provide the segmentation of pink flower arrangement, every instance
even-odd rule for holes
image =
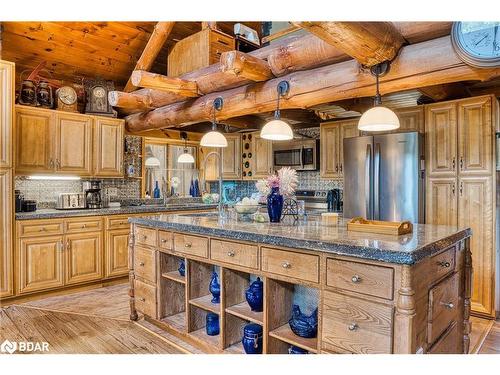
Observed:
[[[283,167],[275,174],[270,174],[267,178],[256,181],[256,186],[258,190],[262,196],[266,196],[270,193],[272,188],[279,188],[281,194],[288,197],[293,196],[298,183],[297,171],[288,167]]]

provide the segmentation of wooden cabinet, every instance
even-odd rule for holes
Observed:
[[[258,179],[267,177],[273,170],[272,142],[261,137],[259,132],[253,133],[252,151],[253,155],[252,168],[253,169],[252,173],[254,179]]]
[[[359,136],[359,131],[357,127],[358,120],[350,120],[348,121],[341,121],[322,123],[320,127],[320,149],[321,159],[320,174],[322,178],[342,178],[343,174],[343,139]]]
[[[97,233],[86,233],[70,234],[66,235],[65,240],[66,265],[65,268],[65,282],[67,285],[102,279],[102,232]]]
[[[63,236],[48,236],[46,237],[23,238],[20,240],[19,253],[19,265],[18,292],[21,294],[64,286],[63,259],[64,254],[63,243]]]
[[[56,114],[55,121],[56,134],[55,151],[56,173],[67,173],[88,176],[92,175],[92,118],[88,116],[61,112]]]
[[[239,134],[225,134],[228,143],[228,147],[222,149],[223,167],[223,178],[236,180],[241,178],[242,161],[241,150],[241,138]]]
[[[54,144],[55,134],[53,124],[55,115],[52,111],[42,110],[26,107],[17,106],[16,111],[16,155],[15,159],[16,163],[16,173],[30,173],[55,172]]]
[[[399,109],[395,111],[399,119],[400,123],[400,128],[393,132],[405,132],[416,131],[422,133],[425,131],[424,126],[424,106],[417,106],[415,107],[411,107]]]
[[[121,229],[119,230],[110,230],[106,232],[105,247],[105,264],[104,277],[106,278],[126,275],[128,272],[128,251],[129,229]]]
[[[12,169],[0,169],[0,255],[0,298],[9,296],[13,294],[13,229],[12,225],[13,221],[13,198],[12,194],[13,190],[12,173]]]
[[[458,194],[456,178],[452,177],[447,178],[427,178],[426,185],[426,223],[431,224],[456,226],[458,218],[457,216],[458,208]]]
[[[205,181],[214,181],[218,180],[219,174],[219,161],[218,156],[214,153],[218,153],[221,151],[217,148],[205,147],[199,147],[199,157],[200,169],[204,177]]]
[[[98,118],[95,118],[94,125],[94,176],[109,176],[123,177],[123,155],[124,127],[123,120]]]
[[[0,168],[8,168],[12,167],[12,135],[13,129],[12,125],[13,121],[14,96],[15,78],[15,67],[13,63],[1,60],[0,61]]]

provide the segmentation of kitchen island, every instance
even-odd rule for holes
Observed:
[[[469,321],[471,282],[470,229],[431,225],[414,225],[413,234],[393,236],[346,231],[346,219],[334,227],[323,227],[316,217],[305,222],[272,224],[231,221],[221,221],[214,214],[187,214],[181,215],[134,218],[129,220],[132,226],[129,247],[131,319],[137,319],[139,311],[150,322],[207,352],[240,353],[242,349],[241,339],[243,326],[249,322],[260,324],[263,329],[263,353],[286,353],[292,344],[313,353],[468,353],[470,325]],[[295,335],[288,326],[293,304],[302,300],[300,293],[316,297],[319,318],[317,338],[305,338]],[[257,275],[264,281],[264,306],[262,312],[252,311],[245,299],[245,291]],[[219,304],[212,303],[208,288],[213,270],[220,274],[221,300]],[[220,316],[220,335],[208,336],[205,331],[205,319],[208,312],[214,312]],[[177,270],[182,259],[185,263],[186,272],[182,277]]]

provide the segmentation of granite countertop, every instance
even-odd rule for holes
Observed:
[[[414,224],[413,233],[407,235],[395,236],[347,231],[347,219],[339,219],[339,226],[329,227],[322,226],[320,217],[311,217],[306,221],[295,224],[287,223],[265,223],[243,222],[228,220],[220,222],[216,214],[195,214],[163,215],[152,217],[130,218],[129,222],[145,226],[162,229],[258,243],[286,247],[316,251],[399,264],[414,264],[428,256],[434,254],[471,235],[471,228],[460,228],[448,226],[424,224]]]
[[[190,203],[180,203],[161,205],[149,205],[123,206],[115,208],[89,209],[64,210],[50,209],[40,209],[33,212],[21,212],[15,214],[15,220],[21,220],[44,219],[51,219],[71,217],[90,216],[113,215],[126,214],[166,212],[189,210],[203,210],[217,208],[217,204]]]

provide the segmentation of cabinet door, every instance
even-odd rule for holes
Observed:
[[[219,160],[217,156],[212,152],[219,153],[219,148],[201,147],[199,149],[199,155],[200,153],[199,160],[200,169],[204,177],[205,181],[214,181],[218,180],[219,172]]]
[[[458,133],[459,155],[459,175],[466,175],[490,174],[493,169],[493,153],[492,149],[494,133],[492,122],[492,114],[491,97],[479,97],[460,101],[458,104]]]
[[[233,180],[241,178],[241,138],[239,134],[225,134],[228,143],[228,147],[222,149],[223,165],[223,178],[226,179],[233,179]]]
[[[12,148],[13,116],[14,104],[15,76],[14,72],[15,68],[14,64],[10,62],[0,60],[0,168],[5,168],[12,167]]]
[[[455,174],[457,170],[457,136],[456,107],[456,103],[441,103],[437,104],[426,106],[426,117],[425,128],[426,140],[425,144],[426,150],[426,167],[429,176],[451,176]]]
[[[46,172],[53,172],[55,167],[55,161],[53,155],[53,142],[54,138],[53,117],[53,112],[47,110],[43,110],[26,107],[16,106],[16,113],[16,173]]]
[[[118,230],[108,231],[106,235],[105,254],[105,278],[126,275],[128,272],[128,251],[129,229],[124,229],[122,230]]]
[[[124,126],[122,120],[108,119],[94,117],[94,175],[102,177],[123,177],[123,162]]]
[[[261,138],[258,132],[253,134],[253,163],[252,161],[253,169],[253,177],[256,179],[264,178],[268,176],[273,170],[272,145],[272,141]]]
[[[339,149],[339,153],[338,157],[339,161],[339,175],[343,176],[343,140],[347,138],[355,137],[359,136],[358,124],[358,120],[353,121],[343,122],[340,126],[340,133],[338,149]]]
[[[66,250],[66,267],[65,271],[66,275],[65,279],[67,284],[72,284],[102,279],[102,233],[86,233],[84,234],[76,234],[66,235],[66,240],[65,244]]]
[[[396,111],[398,117],[400,121],[400,128],[394,132],[404,132],[415,131],[423,133],[424,131],[424,106],[418,106],[416,107],[412,107],[400,109]]]
[[[18,288],[20,294],[60,287],[64,285],[63,264],[63,236],[50,236],[48,237],[24,238],[19,241],[19,275]]]
[[[494,213],[493,204],[492,181],[492,177],[464,177],[459,179],[459,206],[458,223],[459,227],[470,227],[472,230],[472,236],[470,241],[472,256],[473,278],[473,287],[471,301],[471,306],[473,311],[490,316],[494,316],[494,256]]]
[[[58,173],[69,173],[81,175],[92,175],[92,118],[88,116],[68,113],[56,113],[56,168]]]
[[[457,181],[455,177],[448,178],[428,178],[426,182],[426,223],[429,224],[456,226],[457,224],[458,192]]]
[[[335,178],[340,177],[339,169],[340,159],[339,161],[340,152],[339,148],[340,130],[340,125],[333,123],[321,124],[320,131],[320,174],[322,178]]]
[[[13,228],[12,189],[12,170],[0,170],[0,255],[0,298],[13,295]]]

